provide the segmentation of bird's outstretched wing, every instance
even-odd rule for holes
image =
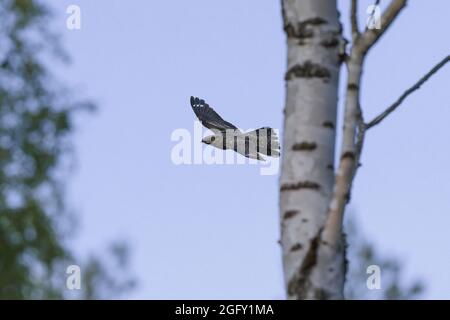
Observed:
[[[197,97],[190,96],[190,102],[194,112],[199,120],[206,128],[213,130],[225,131],[228,129],[232,129],[237,130],[237,127],[221,118],[220,115],[215,112],[204,100]]]

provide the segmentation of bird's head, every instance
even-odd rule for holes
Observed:
[[[209,144],[213,144],[217,139],[217,137],[213,135],[209,136],[208,136],[202,139],[202,142],[209,145]]]

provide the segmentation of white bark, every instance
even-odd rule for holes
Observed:
[[[286,99],[283,150],[282,173],[280,180],[280,188],[281,240],[285,283],[289,299],[342,298],[344,275],[344,265],[343,252],[334,250],[332,256],[325,250],[320,250],[321,231],[325,224],[334,181],[334,172],[333,167],[335,147],[335,132],[338,82],[343,40],[335,0],[282,0],[283,8],[284,27],[287,35],[288,57],[286,79]],[[329,262],[317,264],[324,259]]]

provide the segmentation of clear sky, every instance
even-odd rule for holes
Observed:
[[[69,199],[72,207],[80,216],[80,233],[73,245],[78,252],[102,249],[106,243],[117,238],[127,240],[132,248],[132,268],[139,281],[139,287],[127,298],[234,298],[275,299],[284,297],[279,246],[278,195],[278,176],[261,176],[258,166],[174,165],[171,160],[171,150],[176,143],[170,140],[172,131],[180,127],[193,131],[194,115],[188,103],[190,95],[202,96],[227,120],[243,128],[267,126],[281,128],[284,97],[285,45],[279,1],[261,0],[232,1],[184,0],[162,1],[64,0],[51,2],[55,13],[54,25],[72,59],[70,67],[55,66],[55,72],[80,96],[91,98],[100,107],[97,114],[81,117],[75,137],[77,167],[69,183]],[[351,206],[367,237],[375,242],[382,254],[397,256],[405,263],[407,277],[412,275],[422,277],[428,288],[425,298],[450,298],[450,149],[450,64],[405,101],[400,110],[368,134],[360,168],[354,187]],[[450,2],[446,0],[412,1],[369,55],[365,66],[362,93],[362,104],[366,117],[371,118],[386,107],[450,51],[448,17]],[[82,17],[81,30],[66,30],[66,7],[71,4],[80,5]],[[348,32],[348,0],[339,2],[346,34]],[[360,20],[364,22],[369,1],[361,1]]]

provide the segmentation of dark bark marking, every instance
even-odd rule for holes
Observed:
[[[346,159],[346,158],[354,160],[355,158],[354,152],[349,151],[345,152],[342,156],[341,159]]]
[[[250,146],[249,138],[247,135],[245,138],[245,153],[244,151],[245,155],[249,155],[250,151],[249,153],[249,144]]]
[[[328,166],[327,164],[327,169],[332,170],[334,170],[334,168],[333,164],[329,164]]]
[[[288,38],[296,37],[296,34],[294,26],[290,23],[286,23],[288,24],[285,24],[284,29],[286,33]]]
[[[327,128],[334,129],[335,127],[333,122],[331,121],[327,121],[323,122],[322,126]]]
[[[291,252],[301,250],[303,248],[302,244],[298,243],[297,243],[293,245],[290,249]]]
[[[326,22],[325,20],[319,17],[315,18],[309,19],[299,22],[297,26],[297,35],[295,35],[299,38],[311,38],[314,36],[314,32],[312,28],[309,26],[317,26],[322,24]]]
[[[306,218],[304,218],[300,221],[303,223],[307,223],[308,221],[308,219]]]
[[[323,47],[328,48],[334,48],[338,46],[340,42],[337,38],[333,37],[334,38],[326,39],[322,40],[320,43]]]
[[[288,294],[297,299],[302,299],[311,298],[317,300],[329,300],[335,295],[325,288],[318,287],[314,287],[310,280],[310,275],[317,263],[319,246],[322,245],[329,245],[325,241],[321,240],[321,235],[324,228],[320,228],[317,233],[310,241],[310,245],[306,253],[301,265],[288,284]],[[348,261],[346,255],[347,248],[348,246],[345,233],[343,231],[342,236],[342,245],[339,246],[337,254],[340,254],[341,250],[343,250],[344,259],[343,263],[344,275],[345,278],[348,266]],[[334,267],[329,267],[328,272],[335,272]],[[307,294],[312,291],[312,297]]]
[[[293,217],[298,214],[299,214],[299,211],[297,210],[288,210],[290,211],[286,211],[283,217],[283,219],[289,219]]]
[[[350,193],[346,193],[344,197],[347,204],[350,202],[351,198],[351,197]]]
[[[288,295],[295,295],[299,299],[306,299],[306,294],[311,285],[309,281],[309,276],[313,268],[316,264],[317,260],[317,252],[322,231],[321,228],[316,235],[316,236],[311,239],[309,248],[306,254],[300,267],[296,273],[288,283]]]
[[[314,299],[317,300],[329,300],[332,295],[326,289],[322,288],[316,288],[314,292]]]
[[[296,26],[290,22],[285,23],[284,29],[286,33],[289,38],[300,38],[298,39],[312,38],[314,35],[313,27],[328,23],[327,21],[319,16],[314,18],[307,19],[303,21],[298,22]]]
[[[346,276],[348,269],[349,262],[347,256],[348,243],[347,238],[347,234],[344,232],[342,232],[342,240],[343,246],[344,264],[344,277]]]
[[[307,142],[306,141],[299,143],[295,143],[292,148],[293,151],[311,151],[316,149],[317,148],[317,144],[314,142]]]
[[[353,90],[355,91],[359,89],[359,86],[357,84],[353,83],[349,83],[347,87],[348,90]]]
[[[327,20],[326,20],[321,17],[317,17],[313,18],[310,18],[303,21],[299,22],[299,25],[303,26],[310,25],[320,25],[328,23]]]
[[[330,79],[331,75],[330,71],[325,67],[307,60],[302,65],[298,64],[293,66],[286,72],[285,79],[286,81],[295,78],[321,78],[325,80]]]
[[[287,183],[282,185],[280,189],[280,191],[293,191],[301,189],[308,189],[315,190],[319,190],[321,187],[318,183],[309,181],[301,181],[303,182],[293,183]]]

